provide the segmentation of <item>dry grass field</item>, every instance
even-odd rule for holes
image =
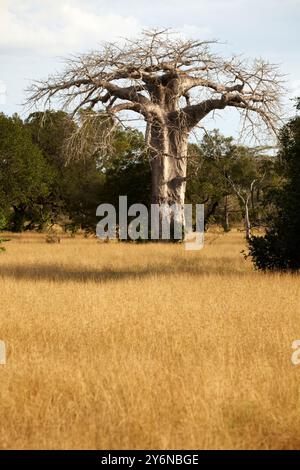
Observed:
[[[234,232],[226,235],[208,234],[205,248],[200,252],[186,252],[182,246],[166,245],[102,244],[93,239],[65,238],[58,244],[46,244],[43,235],[32,234],[13,237],[6,245],[7,251],[0,255],[1,306],[0,317],[0,339],[6,341],[8,364],[0,366],[0,448],[5,449],[141,449],[225,449],[287,449],[300,448],[300,368],[291,364],[291,342],[300,337],[300,279],[290,275],[266,275],[253,271],[250,261],[245,261],[240,253],[244,246],[243,234]]]

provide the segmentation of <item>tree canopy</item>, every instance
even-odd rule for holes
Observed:
[[[250,254],[257,268],[264,270],[288,270],[295,271],[300,269],[300,213],[299,209],[300,195],[300,118],[298,116],[287,124],[282,130],[280,136],[280,150],[279,155],[284,181],[283,186],[277,189],[273,196],[274,198],[274,210],[268,221],[266,235],[262,237],[255,236],[250,241]]]

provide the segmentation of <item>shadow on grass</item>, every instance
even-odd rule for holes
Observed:
[[[232,258],[222,258],[222,263],[220,266],[220,258],[212,259],[212,258],[201,263],[200,260],[192,260],[170,259],[168,263],[161,263],[151,264],[144,266],[135,265],[130,269],[116,269],[112,268],[90,269],[83,267],[81,271],[79,266],[72,269],[63,265],[55,264],[40,264],[27,266],[15,265],[0,266],[0,276],[19,280],[69,282],[105,282],[165,276],[180,276],[184,275],[199,276],[220,275],[221,277],[230,276],[236,276],[238,277],[252,275],[253,271],[247,271],[239,270],[232,262]],[[219,266],[216,262],[219,261]]]

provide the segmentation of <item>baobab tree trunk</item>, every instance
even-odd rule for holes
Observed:
[[[154,135],[151,141],[151,160],[152,182],[152,204],[184,204],[185,199],[187,160],[187,145],[188,141],[187,136],[183,135],[169,136],[166,129],[167,135],[162,139]]]
[[[164,211],[166,206],[172,206],[176,205],[179,212],[175,215],[171,210],[170,217],[171,230],[176,221],[182,224],[184,229],[184,209],[186,186],[187,158],[188,138],[188,133],[164,127],[160,127],[151,131],[150,155],[152,178],[152,204],[158,204]]]

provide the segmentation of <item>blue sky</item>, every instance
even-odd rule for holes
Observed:
[[[300,0],[163,0],[75,0],[0,0],[0,54],[1,58],[0,79],[0,111],[10,114],[17,112],[24,117],[25,113],[21,103],[25,101],[24,89],[34,80],[47,77],[51,73],[62,68],[62,57],[74,53],[95,49],[102,40],[116,40],[120,37],[135,36],[142,28],[169,27],[181,32],[185,35],[202,39],[218,39],[224,43],[218,50],[225,55],[236,53],[251,57],[262,57],[276,63],[280,64],[282,72],[287,75],[286,117],[294,112],[289,99],[300,94],[300,63],[299,59],[300,41]],[[216,120],[207,123],[208,127],[218,127],[226,134],[238,135],[238,119],[233,112],[221,114]],[[2,92],[6,89],[6,95]]]

